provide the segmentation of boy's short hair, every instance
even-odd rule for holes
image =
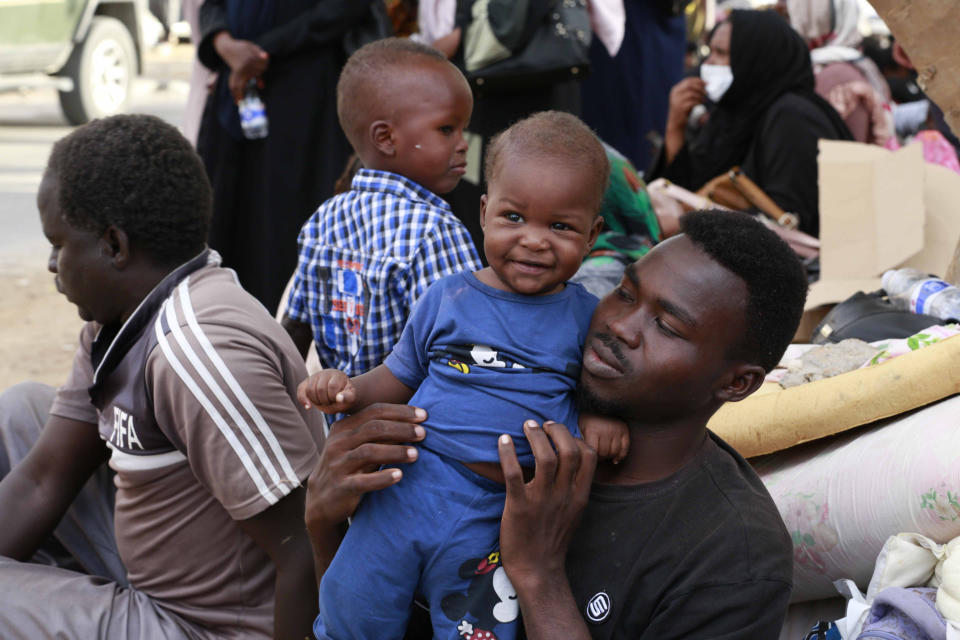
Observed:
[[[580,119],[568,113],[557,111],[542,111],[534,114],[514,124],[494,137],[489,144],[484,164],[484,176],[488,184],[494,181],[507,153],[516,152],[536,156],[545,156],[566,161],[594,175],[596,188],[595,209],[599,212],[608,183],[610,171],[610,164],[602,143],[593,131]]]
[[[118,115],[93,121],[77,129],[54,144],[48,160],[46,172],[56,178],[59,206],[66,221],[75,228],[100,233],[113,224],[126,233],[135,247],[144,252],[160,265],[177,265],[197,255],[206,243],[212,212],[212,191],[201,159],[176,127],[150,115]]]
[[[733,355],[748,362],[762,366],[768,372],[776,366],[795,334],[803,312],[808,286],[805,270],[796,254],[779,236],[748,214],[715,210],[691,212],[680,218],[680,230],[714,260],[744,281],[748,291],[745,334],[740,344],[735,347]]]
[[[341,127],[356,151],[365,127],[374,119],[371,114],[382,100],[381,94],[398,71],[408,70],[414,63],[426,61],[448,65],[456,69],[441,52],[429,46],[404,38],[393,37],[375,41],[362,47],[350,56],[342,70],[337,86],[337,113]]]

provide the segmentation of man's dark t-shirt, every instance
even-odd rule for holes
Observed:
[[[594,638],[704,639],[711,638],[762,640],[777,638],[787,609],[792,582],[792,545],[776,507],[758,476],[744,459],[712,432],[694,459],[685,468],[667,479],[648,484],[629,486],[594,484],[580,527],[572,540],[567,559],[567,570],[575,600]]]

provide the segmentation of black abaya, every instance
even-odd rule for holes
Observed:
[[[814,78],[808,50],[802,38],[778,15],[772,11],[734,10],[731,17],[731,64],[733,83],[712,112],[709,120],[695,142],[685,144],[668,166],[653,172],[689,189],[696,190],[711,179],[737,165],[784,210],[798,214],[801,230],[814,235],[818,234],[817,140],[822,139],[852,140],[852,135],[833,107],[814,92]]]
[[[336,116],[336,82],[346,58],[342,45],[343,33],[366,15],[371,0],[281,0],[264,12],[270,2],[243,0],[207,0],[201,9],[202,40],[198,52],[201,62],[220,73],[217,86],[207,101],[198,140],[198,150],[203,159],[214,190],[214,209],[209,244],[223,256],[225,266],[235,269],[242,285],[273,312],[297,261],[296,239],[303,223],[333,191],[333,183],[342,171],[351,150]],[[230,71],[211,45],[214,35],[222,30],[257,43],[271,56],[261,92],[269,122],[269,135],[260,141],[243,139],[237,122],[230,120],[235,109],[226,86]],[[232,30],[228,18],[249,18],[255,8],[261,14]]]

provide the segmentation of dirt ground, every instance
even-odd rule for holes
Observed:
[[[31,380],[57,385],[63,383],[69,371],[82,324],[75,306],[67,302],[55,289],[53,277],[46,269],[47,248],[39,241],[39,248],[4,250],[0,253],[0,391],[19,382]],[[189,78],[194,49],[189,45],[162,45],[147,52],[144,77],[161,82],[177,81],[185,86]],[[144,103],[135,105],[135,109],[157,109],[156,113],[171,119],[167,111],[175,114],[173,121],[179,121],[180,101],[185,100],[186,88],[182,93],[152,89]]]
[[[29,254],[23,253],[0,258],[0,330],[0,390],[22,381],[31,380],[57,385],[61,384],[69,371],[82,322],[77,314],[76,307],[68,302],[56,291],[53,276],[46,269],[46,254],[43,248]]]

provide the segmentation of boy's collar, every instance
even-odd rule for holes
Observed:
[[[400,174],[388,171],[360,168],[354,176],[351,183],[351,189],[361,191],[373,191],[393,193],[410,200],[422,201],[434,207],[451,211],[449,204],[438,195],[416,182]]]

